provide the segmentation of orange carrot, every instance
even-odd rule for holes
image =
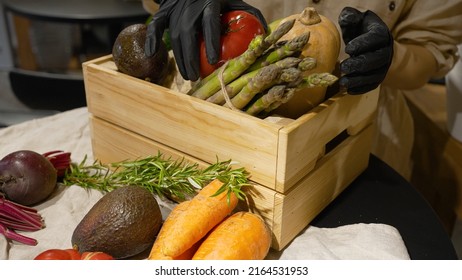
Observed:
[[[271,234],[269,229],[263,220],[259,215],[242,211],[234,214],[223,221],[213,229],[197,250],[192,259],[195,260],[261,260],[265,258],[271,245]]]
[[[149,259],[154,260],[191,260],[195,253],[199,247],[202,241],[202,238],[200,241],[196,243],[191,247],[184,252],[177,256],[173,257],[163,255],[160,250],[156,249],[153,249],[149,257]]]
[[[234,193],[231,193],[228,200],[228,195],[226,191],[219,194],[215,195],[220,188],[224,183],[217,179],[215,179],[199,191],[197,195],[189,201],[183,202],[174,208],[165,221],[152,248],[148,259],[175,259],[185,252],[204,237],[210,230],[226,218],[234,209],[237,205],[238,199]]]
[[[191,247],[184,252],[178,256],[175,257],[174,260],[191,260],[197,250],[201,244],[202,242],[202,238],[201,240],[197,242]]]
[[[154,243],[149,256],[149,259],[164,260],[174,260],[173,256],[163,254],[161,248],[163,244],[161,241],[164,235],[168,234],[165,229],[173,227],[172,223],[174,223],[178,216],[180,216],[188,207],[190,201],[184,201],[175,206],[163,224]],[[166,228],[163,230],[161,229]]]

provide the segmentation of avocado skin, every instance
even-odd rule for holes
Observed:
[[[165,44],[161,39],[159,50],[152,56],[148,58],[145,54],[145,45],[147,28],[145,24],[133,24],[123,29],[118,35],[113,45],[112,53],[114,62],[116,65],[119,71],[128,75],[158,84],[162,84],[168,73],[168,66],[169,62],[168,51]]]
[[[138,186],[124,186],[116,189],[104,195],[88,212],[74,230],[72,237],[72,244],[80,253],[87,252],[103,252],[108,254],[117,259],[122,259],[137,255],[143,252],[152,246],[159,231],[162,223],[162,216],[158,203],[152,194],[147,190]]]

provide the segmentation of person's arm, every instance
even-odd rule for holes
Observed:
[[[394,54],[391,67],[382,85],[392,88],[405,89],[415,89],[424,85],[432,78],[442,78],[453,66],[457,59],[457,44],[462,41],[462,29],[460,23],[462,20],[462,1],[457,0],[439,1],[432,1],[419,0],[415,1],[406,1],[405,7],[401,13],[400,20],[396,22],[392,28],[392,32],[394,39]]]
[[[435,58],[431,52],[423,46],[407,44],[402,44],[395,41],[394,44],[394,53],[392,63],[386,76],[382,84],[385,86],[407,90],[418,89],[427,83],[437,70],[437,64]]]

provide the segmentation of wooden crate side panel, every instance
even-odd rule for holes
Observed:
[[[90,115],[90,125],[92,140],[93,157],[104,163],[108,163],[117,162],[125,160],[134,160],[141,157],[154,156],[158,154],[159,152],[175,160],[185,160],[185,162],[196,163],[203,167],[207,166],[207,163],[188,156],[166,146],[161,144],[153,145],[153,141],[110,123],[97,117]]]
[[[281,235],[278,228],[276,228],[277,232],[274,232],[275,228],[275,216],[274,214],[277,209],[282,207],[282,205],[275,205],[276,196],[281,195],[273,190],[261,185],[251,181],[251,186],[244,188],[244,190],[247,196],[246,198],[245,205],[243,210],[247,210],[251,212],[259,214],[263,218],[270,229],[272,233],[272,247],[280,243],[278,239]],[[281,210],[276,211],[280,212]]]
[[[308,225],[311,220],[359,174],[367,164],[368,152],[362,147],[368,143],[368,130],[353,138],[348,139],[318,162],[319,166],[308,175],[306,179],[295,186],[287,196],[255,183],[245,190],[248,196],[246,203],[248,210],[260,214],[269,226],[273,235],[272,247],[277,250],[281,250],[302,230]],[[182,159],[205,167],[207,163],[186,155],[180,152],[95,117],[91,117],[90,126],[91,124],[92,141],[94,157],[108,163],[155,154],[159,151],[166,156],[176,159]],[[341,175],[345,164],[349,167],[347,174]],[[336,173],[339,177],[331,176]],[[356,152],[363,150],[363,154]]]
[[[112,55],[106,55],[82,63],[83,68],[85,68],[89,66],[90,65],[96,65],[112,70],[117,71],[117,68],[114,62],[113,63]]]
[[[93,116],[90,116],[90,124],[92,137],[93,153],[93,157],[105,163],[117,162],[124,160],[132,160],[144,156],[156,155],[159,151],[167,157],[180,160],[184,159],[187,162],[196,163],[202,167],[206,167],[208,164],[195,158],[193,158],[159,143],[157,143],[151,140]],[[239,205],[242,209],[257,213],[263,217],[271,230],[273,229],[274,209],[282,208],[282,205],[274,205],[275,196],[278,195],[275,191],[253,182],[251,182],[251,186],[243,188],[247,195],[246,202]],[[280,232],[273,233],[273,241],[274,247],[281,242],[275,238],[281,236]]]
[[[155,141],[174,148],[184,153],[211,163],[216,161],[216,157],[222,160],[227,159],[235,160],[252,173],[255,181],[266,186],[274,188],[278,147],[278,130],[283,126],[267,122],[239,112],[235,112],[229,109],[155,85],[94,64],[87,64],[84,69],[89,111],[96,116],[120,126],[126,128]]]
[[[280,134],[279,150],[281,155],[278,161],[276,190],[280,192],[285,193],[306,174],[314,168],[316,162],[323,153],[326,144],[345,130],[351,135],[359,133],[363,128],[367,126],[373,121],[372,117],[377,107],[378,95],[378,90],[362,95],[349,95],[341,93],[326,101],[308,113],[281,129]]]
[[[320,159],[314,169],[286,195],[280,195],[276,197],[275,205],[283,206],[275,211],[273,232],[281,234],[275,238],[280,242],[272,247],[281,250],[299,234],[330,202],[334,199],[367,167],[373,128],[371,124],[363,131],[357,135],[349,137],[333,150]]]

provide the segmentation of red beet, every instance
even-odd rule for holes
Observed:
[[[33,205],[46,199],[55,189],[57,181],[57,172],[52,163],[42,155],[33,151],[25,150],[21,150],[9,154],[0,161],[0,191],[4,193],[6,197],[10,200],[23,205]]]

